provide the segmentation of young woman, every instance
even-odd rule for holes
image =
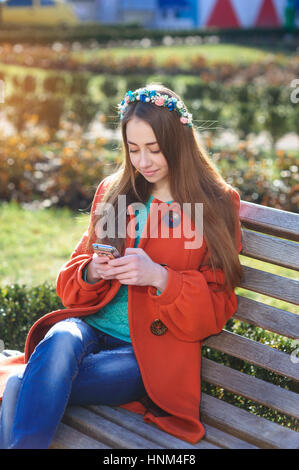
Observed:
[[[236,312],[237,304],[234,288],[241,282],[242,272],[238,254],[241,249],[241,232],[239,216],[240,198],[236,190],[225,182],[196,138],[191,116],[178,95],[160,84],[149,84],[144,88],[128,92],[119,107],[125,159],[119,169],[100,183],[93,200],[89,227],[57,277],[57,293],[66,308],[46,314],[32,326],[27,337],[24,355],[5,360],[2,370],[2,384],[5,388],[2,405],[0,436],[2,448],[48,448],[68,404],[95,404],[118,405],[134,412],[143,414],[146,421],[154,423],[166,432],[192,443],[199,442],[205,431],[199,417],[200,398],[201,344],[208,336],[219,333],[227,321]],[[113,259],[93,253],[93,242],[113,245],[122,256]]]

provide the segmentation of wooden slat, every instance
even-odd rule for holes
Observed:
[[[243,439],[261,448],[294,449],[299,448],[299,433],[248,412],[242,409],[218,399],[203,393],[201,403],[201,416],[204,422],[219,429],[232,434],[240,439]]]
[[[145,423],[143,416],[118,407],[113,408],[105,406],[90,406],[89,408],[100,413],[105,417],[111,419],[111,421],[122,424],[129,429],[134,429],[136,433],[142,433],[144,432],[152,438],[150,439],[156,438],[160,444],[168,448],[202,449],[219,448],[255,448],[257,447],[238,439],[231,435],[210,426],[206,425],[205,426],[206,435],[200,442],[194,445],[188,443],[168,434],[160,429],[152,423]],[[152,431],[154,431],[154,436],[151,435]],[[118,413],[114,414],[116,410]]]
[[[86,407],[90,410],[105,417],[113,422],[137,433],[142,436],[146,430],[145,436],[149,435],[152,436],[152,427],[154,432],[154,437],[160,444],[166,448],[177,448],[192,449],[196,448],[203,449],[215,449],[219,448],[238,449],[253,449],[257,447],[230,434],[204,423],[206,434],[204,438],[195,446],[172,436],[157,427],[151,423],[145,423],[142,416],[119,407],[97,406],[94,405]],[[112,449],[109,446],[97,440],[92,438],[72,427],[60,422],[50,447],[52,449],[89,449],[93,448]],[[0,413],[2,404],[0,402]]]
[[[263,303],[240,295],[237,295],[238,306],[233,318],[255,325],[269,331],[294,339],[299,338],[299,326],[298,315]]]
[[[290,355],[271,347],[233,333],[223,330],[220,334],[211,336],[205,340],[203,344],[225,353],[239,358],[272,371],[278,374],[299,381],[299,366],[291,361]]]
[[[153,442],[149,439],[144,438],[102,417],[95,414],[90,411],[79,406],[69,406],[66,411],[63,417],[63,422],[71,426],[93,438],[113,448],[128,449],[157,449],[163,448],[158,444]]]
[[[268,407],[276,410],[282,413],[299,419],[299,396],[295,393],[265,381],[238,371],[203,357],[202,362],[202,378],[208,382],[226,389],[231,392],[249,399]]]
[[[242,265],[243,271],[243,279],[239,286],[246,289],[266,295],[298,305],[299,305],[299,281],[287,278]]]
[[[249,257],[295,270],[299,270],[299,244],[292,241],[280,239],[275,237],[252,231],[243,228],[242,245],[242,254]]]
[[[211,442],[220,446],[227,449],[256,449],[260,448],[256,446],[238,438],[213,426],[207,425],[209,424],[204,423],[204,427],[206,432],[204,439],[203,437],[203,441],[206,439]]]
[[[166,449],[192,449],[196,448],[205,449],[214,449],[219,447],[209,442],[205,442],[201,441],[197,444],[195,446],[183,440],[177,438],[163,431],[153,423],[145,423],[143,416],[131,412],[122,408],[117,407],[99,406],[93,405],[88,407],[88,409],[110,421],[125,428],[126,429],[135,433],[143,437],[148,438],[152,441],[157,443]]]
[[[298,214],[278,209],[272,208],[241,200],[240,215],[242,226],[254,230],[295,241],[299,241],[299,216]]]
[[[61,422],[57,429],[50,447],[52,449],[111,449],[108,446],[96,440],[89,437],[77,430]]]
[[[13,356],[17,356],[23,354],[23,353],[17,350],[5,349],[7,350],[2,350],[1,354],[0,352],[0,357],[3,358]]]

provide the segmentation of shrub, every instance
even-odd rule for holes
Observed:
[[[101,86],[101,90],[105,96],[110,97],[114,97],[118,92],[117,82],[116,82],[109,76],[107,76],[103,81]]]
[[[34,92],[36,88],[36,81],[35,77],[31,76],[32,75],[27,75],[24,80],[23,83],[23,87],[25,92],[27,93]]]
[[[64,77],[62,77],[58,75],[49,75],[44,79],[43,84],[44,91],[47,93],[56,93],[58,92],[65,93],[67,92],[67,88],[66,83]]]
[[[45,314],[52,311],[64,308],[56,293],[56,287],[46,282],[44,284],[31,288],[21,285],[15,284],[0,288],[0,324],[1,338],[4,342],[5,349],[15,349],[23,351],[27,334],[32,324]]]
[[[8,138],[1,142],[0,151],[0,199],[8,201],[12,199],[21,203],[35,200],[46,201],[48,206],[55,205],[59,207],[67,206],[73,209],[84,208],[90,203],[95,189],[99,181],[103,178],[105,165],[109,164],[103,146],[105,139],[98,139],[91,143],[82,136],[82,129],[74,128],[74,134],[72,140],[72,124],[68,121],[63,121],[61,131],[65,134],[69,133],[67,141],[61,140],[58,135],[49,141],[48,129],[39,126],[38,135],[27,136],[20,134]]]

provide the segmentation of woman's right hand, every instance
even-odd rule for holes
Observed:
[[[88,263],[87,268],[86,278],[89,283],[94,283],[98,281],[102,278],[104,279],[105,273],[111,267],[107,264],[110,258],[107,256],[100,256],[96,253],[93,254],[93,259]]]

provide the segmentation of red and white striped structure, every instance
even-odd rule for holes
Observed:
[[[273,27],[282,25],[284,22],[284,11],[286,4],[286,0],[203,0],[199,0],[200,18],[200,26],[205,27],[241,28],[260,27]]]

